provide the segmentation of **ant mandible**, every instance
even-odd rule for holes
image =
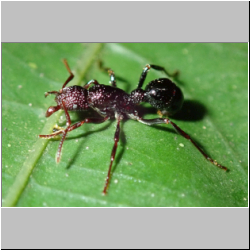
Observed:
[[[119,141],[120,127],[120,122],[125,117],[130,118],[146,125],[165,124],[169,124],[181,135],[192,143],[201,153],[206,159],[216,166],[226,171],[229,169],[219,164],[211,158],[196,144],[191,137],[168,118],[145,119],[138,115],[137,105],[142,102],[146,102],[159,110],[161,115],[172,115],[181,109],[183,102],[183,95],[180,89],[169,78],[161,78],[151,81],[143,91],[142,87],[148,72],[151,68],[156,70],[165,72],[169,76],[170,76],[163,67],[151,64],[146,66],[141,74],[137,88],[129,94],[116,86],[116,81],[114,72],[108,68],[102,68],[109,73],[111,86],[107,85],[99,84],[97,80],[90,80],[87,84],[82,87],[77,85],[68,87],[66,86],[74,77],[65,58],[63,61],[70,75],[65,82],[60,91],[52,91],[44,93],[46,98],[49,94],[54,94],[57,105],[49,107],[46,113],[46,117],[48,117],[58,110],[63,109],[65,113],[67,124],[65,129],[59,128],[59,130],[49,135],[39,135],[40,138],[50,139],[62,133],[62,136],[56,156],[56,162],[59,163],[63,144],[66,137],[67,133],[81,126],[85,123],[102,123],[113,117],[117,120],[116,130],[114,137],[114,145],[111,154],[111,158],[103,192],[106,195],[110,180],[112,164],[115,158],[117,147]],[[72,125],[68,111],[81,111],[89,109],[91,108],[101,115],[101,118],[87,118]]]

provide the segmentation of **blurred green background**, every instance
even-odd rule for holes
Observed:
[[[101,206],[182,207],[207,207],[248,206],[248,44],[238,43],[182,43],[176,44],[166,43],[87,44],[69,43],[3,43],[2,48],[2,206],[34,206],[43,207],[86,206],[90,207]],[[176,133],[169,125],[159,125],[150,127],[131,120],[123,121],[121,136],[113,168],[113,173],[107,196],[101,196],[109,165],[116,122],[112,120],[102,124],[86,124],[69,134],[63,146],[63,152],[60,164],[55,164],[55,156],[59,143],[57,139],[49,140],[38,139],[38,134],[49,134],[55,124],[65,125],[65,117],[63,112],[58,112],[46,119],[44,115],[48,107],[55,104],[53,97],[43,98],[46,91],[59,90],[69,74],[62,63],[63,58],[67,59],[75,77],[69,85],[82,85],[91,79],[96,79],[103,84],[109,84],[109,76],[98,69],[97,61],[102,60],[105,66],[112,68],[116,74],[118,87],[128,92],[136,88],[143,67],[148,63],[164,66],[170,72],[177,69],[181,72],[177,83],[183,91],[186,100],[182,111],[171,119],[187,133],[213,158],[231,170],[227,173],[206,161],[190,142]],[[164,77],[164,73],[151,70],[146,79],[146,83],[155,78]],[[149,118],[157,117],[156,111],[143,104],[147,113],[144,117]],[[71,112],[73,122],[78,121],[83,115]],[[85,116],[92,115],[85,111]]]

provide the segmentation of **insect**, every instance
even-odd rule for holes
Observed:
[[[126,117],[137,121],[146,125],[165,124],[169,124],[181,135],[192,143],[206,159],[216,166],[226,171],[229,169],[219,164],[204,152],[189,135],[168,118],[145,119],[139,115],[138,106],[142,101],[148,103],[155,108],[159,110],[161,115],[172,115],[181,109],[184,100],[183,95],[179,87],[168,78],[161,78],[153,80],[143,90],[142,87],[146,77],[150,69],[161,71],[169,75],[163,67],[151,64],[146,65],[142,72],[136,89],[129,94],[117,87],[114,71],[108,68],[102,68],[108,72],[110,79],[110,85],[105,85],[101,84],[96,80],[90,80],[85,86],[76,86],[65,87],[74,77],[65,58],[63,62],[70,75],[69,76],[59,91],[50,91],[45,93],[45,97],[51,94],[55,95],[56,106],[49,107],[45,116],[48,117],[60,109],[64,110],[66,118],[66,128],[60,128],[54,133],[47,135],[39,135],[40,138],[50,139],[59,135],[62,135],[56,155],[56,162],[59,163],[63,144],[68,133],[86,123],[102,123],[111,118],[115,117],[117,123],[114,138],[114,143],[111,155],[110,163],[103,191],[103,194],[106,194],[110,182],[112,165],[114,161],[119,140],[120,128],[120,122]],[[72,124],[68,111],[83,111],[88,109],[92,109],[100,115],[100,118],[87,118],[74,124]]]

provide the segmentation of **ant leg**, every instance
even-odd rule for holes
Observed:
[[[150,65],[146,65],[146,67],[144,68],[139,80],[138,84],[137,89],[141,89],[146,77],[148,72],[150,68]]]
[[[66,120],[67,121],[66,124],[68,127],[71,125],[71,120],[67,109],[63,100],[62,99],[62,103],[65,114]]]
[[[50,92],[45,92],[45,99],[48,95],[52,94],[56,95],[56,96],[60,94],[60,92],[56,91],[48,91]]]
[[[68,132],[70,132],[75,129],[81,126],[85,123],[101,123],[109,119],[109,117],[106,117],[102,118],[86,118],[84,121],[78,122],[75,124],[71,126],[68,126],[65,130],[61,131],[57,131],[60,132],[63,134],[60,142],[56,156],[56,162],[59,163],[61,158],[61,154],[63,143],[65,139]]]
[[[112,69],[104,67],[103,64],[104,63],[100,60],[99,59],[98,64],[99,68],[103,71],[108,72],[108,73],[110,77],[110,83],[112,87],[117,87],[116,85],[116,81],[114,71]]]
[[[83,121],[75,123],[76,124],[70,125],[64,130],[60,130],[54,133],[47,135],[39,135],[40,138],[49,139],[54,137],[60,134],[63,134],[60,142],[56,156],[56,162],[59,163],[61,158],[61,154],[63,143],[65,140],[67,133],[70,132],[75,129],[81,126],[85,123],[100,123],[104,122],[109,119],[108,115],[107,117],[101,118],[88,118]]]
[[[89,88],[91,84],[100,85],[98,81],[93,79],[94,80],[91,80],[83,86],[83,88],[88,89]]]
[[[142,123],[148,125],[163,124],[163,123],[167,124],[171,124],[174,129],[181,135],[192,143],[200,152],[205,158],[206,159],[216,166],[226,171],[228,171],[228,169],[226,167],[219,164],[214,160],[207,155],[193,140],[189,135],[180,128],[177,125],[167,118],[163,118],[149,119],[138,118],[137,120]]]
[[[112,87],[117,87],[115,77],[114,71],[112,69],[108,69],[108,73],[110,77],[110,83]]]
[[[40,138],[49,139],[53,138],[62,133],[63,133],[63,130],[59,130],[54,133],[47,135],[39,135]]]
[[[65,82],[62,87],[62,90],[67,84],[67,83],[71,81],[74,77],[73,73],[71,71],[66,59],[63,59],[63,62],[66,68],[70,75]]]
[[[118,116],[116,129],[115,133],[114,138],[114,144],[111,154],[111,159],[108,172],[106,179],[105,185],[103,190],[103,194],[106,195],[108,186],[110,181],[111,174],[111,170],[113,162],[115,158],[117,147],[118,141],[119,143],[120,126],[120,122],[121,118],[119,117]]]
[[[61,156],[61,152],[63,143],[66,137],[66,136],[71,124],[71,120],[67,110],[65,106],[65,104],[63,100],[62,101],[63,109],[64,109],[67,122],[67,128],[64,130],[62,130],[62,129],[56,132],[49,135],[39,135],[40,139],[41,138],[49,139],[54,137],[60,134],[63,134],[60,142],[56,156],[56,162],[59,163]],[[60,105],[59,105],[55,107],[51,107],[47,110],[46,115],[46,117],[49,116],[56,111],[59,109],[60,109]],[[55,110],[56,108],[57,110]]]
[[[159,71],[163,71],[168,77],[176,78],[179,73],[180,72],[176,71],[175,72],[171,74],[165,70],[165,68],[160,66],[149,64],[147,64],[143,70],[143,71],[140,77],[137,88],[138,89],[142,88],[142,86],[144,82],[147,75],[148,71],[152,68]]]

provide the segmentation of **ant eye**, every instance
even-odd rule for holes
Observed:
[[[152,96],[156,96],[156,91],[153,89],[148,93]]]

